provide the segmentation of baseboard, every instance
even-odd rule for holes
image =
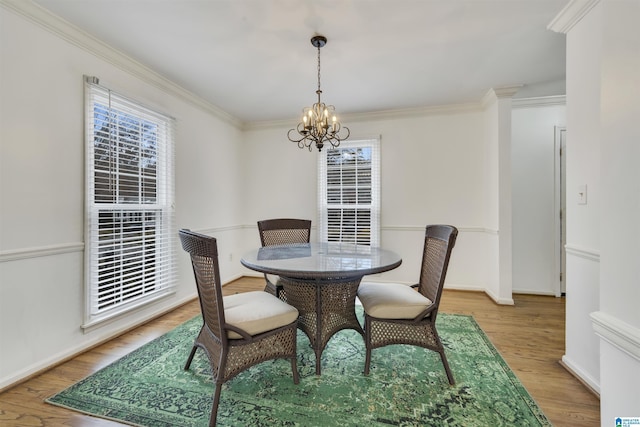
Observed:
[[[581,383],[591,392],[597,397],[600,398],[600,388],[598,383],[592,378],[582,370],[578,367],[564,354],[562,358],[558,363]]]
[[[446,283],[445,282],[444,289],[451,290],[462,291],[481,292],[485,292],[485,288],[479,286],[463,285],[457,284]]]
[[[479,286],[465,285],[445,283],[444,289],[449,290],[461,291],[476,292],[483,292],[489,296],[496,304],[503,305],[515,305],[513,298],[499,298],[484,288]],[[239,276],[252,277],[262,277],[262,273],[250,272]],[[373,279],[367,278],[363,281],[370,282],[387,283],[390,281],[384,281]],[[402,283],[408,285],[414,284],[414,282],[405,282],[393,281],[393,283]],[[548,294],[554,296],[556,294]]]
[[[248,271],[241,274],[239,274],[237,278],[238,279],[244,277],[250,277],[255,278],[264,277],[264,274],[262,273],[257,272],[253,271]]]
[[[106,335],[78,346],[56,354],[44,360],[30,366],[0,381],[0,393],[5,391],[39,375],[86,352],[153,320],[197,299],[197,294],[184,298],[165,308],[159,312],[151,314],[135,324],[114,331]]]
[[[236,274],[229,277],[225,277],[224,279],[221,279],[223,283],[223,287],[228,284],[243,277],[249,276],[254,277],[262,277],[264,276],[260,273],[261,274],[252,275],[240,273]]]
[[[484,289],[484,291],[496,304],[501,305],[515,305],[513,298],[501,298],[496,295],[491,291],[486,289]]]
[[[557,297],[556,293],[553,291],[548,291],[519,289],[517,290],[516,289],[512,290],[513,295],[514,294],[531,295],[550,296]]]

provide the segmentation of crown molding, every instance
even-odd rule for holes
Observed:
[[[66,41],[107,62],[141,80],[169,94],[185,101],[213,115],[237,128],[242,128],[242,122],[221,109],[190,92],[139,62],[117,50],[86,32],[57,16],[30,0],[0,0],[1,6],[20,15],[44,29]]]
[[[546,29],[559,33],[568,33],[583,17],[587,15],[590,10],[600,2],[600,0],[571,0],[548,25]]]
[[[342,116],[351,121],[376,121],[386,119],[405,118],[423,116],[436,115],[455,114],[471,112],[480,112],[482,109],[480,103],[474,102],[467,103],[429,106],[399,109],[347,114]]]
[[[438,115],[468,113],[478,112],[482,111],[482,107],[480,103],[476,102],[468,103],[430,106],[400,109],[375,111],[370,112],[341,114],[340,117],[342,123],[350,122],[375,121],[407,118],[434,115]],[[300,119],[293,118],[291,119],[247,122],[243,125],[242,130],[256,130],[273,128],[294,127]]]
[[[495,94],[497,98],[510,98],[514,96],[523,86],[524,85],[520,84],[518,85],[514,85],[495,88],[491,89]]]
[[[517,85],[513,85],[505,86],[494,88],[489,89],[489,90],[482,99],[481,102],[482,107],[485,108],[494,102],[500,99],[512,98],[523,86],[521,83]]]
[[[341,116],[342,122],[367,121],[376,121],[390,119],[434,115],[453,114],[482,111],[489,104],[497,99],[512,97],[524,85],[514,85],[489,90],[481,102],[423,107],[407,109],[387,110],[366,113],[346,114]],[[553,95],[549,96],[528,98],[512,98],[512,108],[520,108],[562,106],[566,105],[566,95]],[[290,127],[295,123],[297,119],[293,119],[253,122],[245,122],[241,130],[255,130]]]
[[[30,0],[0,0],[1,6],[22,16],[53,34],[126,72],[167,93],[185,101],[211,114],[225,122],[241,130],[254,130],[293,127],[297,124],[297,118],[267,121],[244,122],[183,88],[156,72],[77,27],[53,14]],[[492,100],[512,97],[523,85],[514,85],[490,89],[480,102],[475,102],[378,111],[360,113],[342,114],[341,117],[344,122],[375,121],[437,115],[481,112]],[[590,3],[592,7],[600,0],[574,0],[570,3]]]
[[[552,106],[566,106],[566,95],[553,95],[555,96],[550,96],[527,98],[518,98],[512,100],[512,108],[516,109],[517,108],[545,107]]]

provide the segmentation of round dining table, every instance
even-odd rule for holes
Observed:
[[[395,252],[377,247],[334,242],[315,242],[310,243],[279,245],[263,247],[251,251],[242,257],[241,264],[250,269],[263,273],[277,275],[285,290],[287,302],[299,310],[298,326],[308,337],[316,356],[316,374],[321,375],[321,355],[331,337],[342,329],[354,329],[364,336],[364,332],[356,316],[355,305],[357,290],[363,276],[387,271],[398,267],[403,261]]]

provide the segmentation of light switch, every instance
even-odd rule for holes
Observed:
[[[579,185],[578,188],[578,204],[582,204],[583,205],[587,204],[587,185],[585,184],[583,185]]]

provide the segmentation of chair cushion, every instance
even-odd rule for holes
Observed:
[[[376,283],[364,282],[359,285],[357,295],[361,302],[366,313],[373,317],[385,319],[413,319],[432,304],[433,302],[409,286],[395,283]]]
[[[282,301],[276,297],[264,291],[254,291],[248,292],[240,293],[223,297],[226,323],[244,330],[252,336],[287,325],[295,321],[298,316],[298,310],[294,307]],[[237,333],[233,331],[228,331],[228,338],[233,339],[241,339],[242,337]]]

